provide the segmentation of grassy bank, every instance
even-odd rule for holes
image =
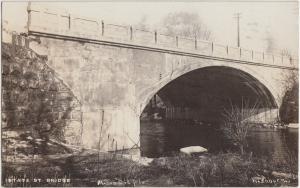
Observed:
[[[151,160],[144,158],[134,159],[119,153],[106,153],[89,150],[72,149],[66,146],[50,140],[46,143],[41,139],[36,139],[30,136],[28,131],[6,131],[2,141],[7,146],[2,148],[3,155],[2,162],[2,186],[51,186],[55,187],[76,186],[182,186],[291,186],[297,186],[297,178],[290,174],[297,174],[298,169],[297,160],[296,155],[287,154],[285,160],[275,161],[267,159],[253,157],[251,154],[247,153],[243,155],[231,152],[214,154],[210,153],[196,156],[192,156],[176,153],[168,157],[162,157]]]
[[[297,178],[293,177],[279,175],[273,172],[282,172],[286,175],[291,172],[287,164],[275,164],[270,160],[253,158],[251,155],[241,155],[234,153],[230,153],[208,154],[200,156],[175,155],[171,157],[154,159],[147,167],[131,160],[123,158],[122,156],[110,153],[97,153],[88,151],[84,151],[71,156],[67,155],[61,155],[61,157],[45,156],[39,156],[33,162],[11,163],[7,162],[3,164],[3,181],[5,186],[288,186],[297,186]],[[12,183],[7,183],[4,179],[13,176],[20,178],[28,178],[30,182]],[[49,178],[58,179],[70,179],[70,182],[46,182]],[[40,178],[42,182],[33,182],[33,178]]]

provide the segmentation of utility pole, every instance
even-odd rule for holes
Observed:
[[[237,20],[237,46],[240,47],[240,25],[239,21],[240,23],[241,13],[236,13],[234,18],[238,19]]]

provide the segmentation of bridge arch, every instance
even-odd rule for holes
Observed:
[[[191,145],[200,145],[214,151],[221,150],[223,141],[221,135],[218,131],[221,126],[224,119],[223,113],[224,109],[230,109],[234,105],[241,106],[242,103],[247,101],[250,107],[255,104],[258,109],[253,117],[254,122],[273,122],[278,116],[278,106],[272,85],[265,81],[265,79],[256,72],[250,70],[246,71],[236,67],[219,64],[204,66],[196,68],[198,66],[184,66],[179,69],[173,71],[173,73],[166,76],[150,90],[144,99],[144,104],[141,109],[141,113],[139,118],[140,128],[140,150],[142,156],[155,157],[171,151],[178,151],[179,148]],[[217,140],[211,140],[212,137]],[[181,139],[176,138],[181,137]]]
[[[251,88],[258,90],[255,92],[260,92],[261,94],[265,94],[269,101],[268,102],[271,108],[278,108],[280,105],[280,98],[277,97],[281,94],[275,89],[276,85],[268,80],[268,78],[265,78],[266,76],[257,71],[257,67],[252,67],[248,65],[244,66],[240,64],[219,62],[208,63],[206,62],[199,62],[190,64],[178,67],[162,77],[162,79],[151,86],[145,89],[138,95],[139,111],[140,116],[144,110],[146,106],[153,97],[155,95],[166,86],[171,83],[175,82],[182,77],[183,77],[196,71],[207,70],[213,69],[225,72],[229,70],[239,75],[243,78],[245,83],[250,83],[249,87],[255,86],[258,88]],[[218,87],[217,85],[214,87]]]

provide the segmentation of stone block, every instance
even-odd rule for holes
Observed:
[[[36,59],[26,59],[24,66],[28,69],[31,69],[31,67],[35,62],[36,64]]]
[[[7,111],[6,113],[5,111],[6,117],[6,123],[8,127],[11,127],[16,126],[17,122],[16,121],[15,115],[15,111]]]
[[[59,89],[59,88],[55,82],[54,82],[50,84],[48,90],[51,91],[58,91]]]
[[[28,84],[27,80],[23,79],[22,78],[19,84],[19,87],[23,90],[28,89]]]
[[[33,111],[31,111],[25,110],[24,113],[25,116],[24,123],[27,125],[38,123],[38,113],[37,113]]]
[[[3,51],[2,50],[3,54],[2,52],[2,57],[1,61],[2,65],[6,65],[9,66],[13,60],[12,60],[11,56],[9,56],[5,51],[4,53],[4,49],[2,49]]]
[[[59,112],[55,111],[52,113],[52,117],[53,121],[55,121],[59,120]]]
[[[69,119],[67,120],[71,119],[71,115],[70,111],[68,111],[64,109],[64,112],[62,114],[61,119]]]
[[[22,74],[23,72],[23,68],[22,64],[21,64],[17,62],[10,65],[10,74],[13,74],[11,75],[16,74]]]
[[[23,125],[26,123],[24,123],[26,118],[25,115],[24,111],[22,110],[18,111],[15,111],[15,121],[17,122],[17,126]]]
[[[17,104],[18,104],[19,101],[18,101],[20,93],[20,91],[16,89],[14,90],[10,93],[10,100]]]
[[[2,87],[6,89],[10,89],[11,85],[11,81],[10,76],[2,76]]]
[[[82,114],[81,111],[72,111],[71,114],[71,119],[74,120],[80,121],[82,117],[81,118]]]
[[[2,64],[2,75],[8,75],[10,72],[10,66],[6,64]]]
[[[35,89],[39,88],[39,81],[36,79],[31,79],[27,82],[28,84],[27,83],[28,87],[29,88]]]
[[[5,101],[1,104],[4,104],[2,106],[2,110],[7,111],[8,111],[16,109],[16,107],[15,103],[13,103],[10,99],[10,97],[9,95],[9,99]]]
[[[39,83],[39,88],[44,91],[49,91],[50,83],[43,81],[40,80]]]
[[[38,79],[37,73],[32,69],[27,67],[26,67],[22,70],[24,70],[24,76],[23,74],[24,79],[28,80],[33,79]]]
[[[28,103],[28,93],[25,91],[20,91],[17,102],[18,102],[19,106],[23,106]]]
[[[9,100],[10,95],[11,91],[11,90],[8,89],[3,87],[2,90],[2,97],[3,101],[5,101]],[[3,85],[3,77],[2,79],[2,87]]]
[[[2,128],[6,128],[8,126],[7,119],[7,113],[2,111],[1,116],[2,121],[1,124]]]
[[[11,87],[14,88],[19,87],[21,79],[21,75],[11,75],[10,78]]]

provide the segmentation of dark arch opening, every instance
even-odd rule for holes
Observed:
[[[221,66],[215,66],[198,69],[185,74],[172,81],[158,91],[152,98],[146,106],[142,113],[140,118],[141,128],[141,154],[144,156],[153,157],[160,156],[169,151],[177,150],[181,147],[192,145],[196,145],[202,144],[202,146],[211,147],[204,142],[219,136],[208,134],[207,128],[212,129],[217,129],[223,119],[222,113],[233,105],[241,106],[245,100],[251,106],[255,104],[262,112],[277,108],[275,100],[269,90],[259,81],[249,74],[237,69]],[[215,138],[214,142],[223,142]],[[204,135],[200,136],[200,133],[205,133]],[[219,148],[224,146],[220,145]]]

